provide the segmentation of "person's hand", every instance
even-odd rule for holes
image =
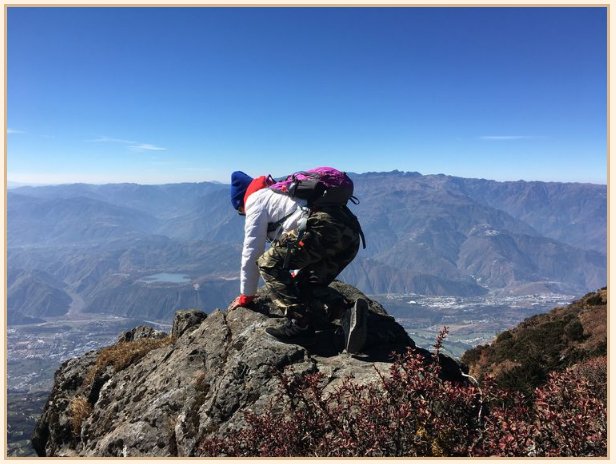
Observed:
[[[255,296],[251,296],[245,295],[242,294],[235,298],[227,308],[229,311],[237,309],[239,307],[245,307],[249,308],[252,304],[255,298]]]

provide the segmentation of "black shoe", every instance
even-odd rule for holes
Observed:
[[[315,333],[314,329],[309,325],[301,328],[294,319],[290,319],[282,326],[265,328],[266,332],[281,341],[292,341],[300,339],[314,337]]]
[[[345,348],[347,353],[354,354],[360,353],[366,343],[367,335],[368,302],[361,298],[356,301],[355,305],[351,308],[343,315],[341,323],[345,337]]]

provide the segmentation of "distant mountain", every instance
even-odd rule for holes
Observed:
[[[8,195],[7,215],[8,219],[8,246],[18,245],[97,244],[120,238],[136,238],[141,235],[147,235],[158,226],[157,219],[146,213],[130,208],[114,205],[104,201],[79,196],[68,198],[55,198],[47,199],[31,197],[10,191]]]
[[[124,281],[100,290],[94,293],[84,311],[90,313],[99,313],[114,314],[127,317],[145,318],[155,320],[163,320],[180,309],[193,308],[205,308],[226,307],[238,291],[239,280],[228,280],[213,279],[210,281],[202,279],[197,287],[191,282],[182,285],[170,283],[147,284],[149,283]]]
[[[159,232],[170,237],[183,240],[201,240],[234,244],[241,244],[243,239],[243,232],[244,220],[231,207],[228,186],[219,186],[207,192],[203,192],[198,198],[194,207],[175,217],[160,228]]]
[[[606,186],[585,184],[502,182],[397,172],[352,174],[360,204],[350,206],[359,217],[369,245],[343,273],[341,278],[370,294],[403,293],[468,296],[497,292],[507,294],[561,293],[580,294],[606,285]],[[18,188],[8,191],[8,266],[26,271],[43,271],[74,290],[87,311],[169,318],[177,305],[183,305],[196,295],[189,285],[185,298],[181,284],[171,284],[150,292],[158,297],[144,299],[142,277],[158,273],[187,274],[191,284],[201,284],[199,309],[209,310],[230,298],[239,290],[237,281],[244,221],[230,207],[228,186],[214,183],[188,183],[151,186],[132,184],[89,185],[85,184]],[[13,308],[22,308],[34,302],[25,291],[8,295]]]
[[[441,176],[425,176],[415,173],[387,173],[372,173],[355,176],[356,192],[362,202],[355,208],[360,218],[370,247],[360,255],[359,261],[370,257],[370,264],[355,265],[346,275],[352,277],[351,281],[368,285],[365,290],[372,293],[403,291],[426,293],[426,280],[441,282],[435,294],[476,295],[496,288],[509,293],[525,293],[530,283],[536,290],[577,293],[605,284],[606,260],[604,253],[574,247],[542,235],[537,229],[521,219],[494,207],[475,190],[473,198],[459,186],[469,189],[475,180]],[[583,189],[584,199],[579,200],[573,209],[577,211],[580,203],[586,204],[597,216],[595,236],[606,236],[605,186],[587,186]],[[558,217],[573,217],[573,213],[556,209],[545,217],[546,222],[556,222]],[[569,224],[569,229],[581,234],[591,226],[587,224]],[[517,195],[511,185],[503,183],[503,188],[512,195]],[[530,195],[523,184],[518,195]],[[386,279],[379,279],[375,272],[388,274]],[[579,191],[578,184],[571,184],[571,190]],[[407,285],[399,284],[399,274]],[[560,184],[563,191],[570,184]],[[528,208],[534,203],[527,200]]]
[[[173,314],[175,310],[186,307],[206,309],[222,306],[229,302],[238,291],[237,266],[239,259],[239,247],[201,242],[186,242],[154,235],[132,240],[111,241],[105,246],[14,247],[9,250],[9,261],[12,267],[38,267],[47,273],[53,273],[84,299],[82,310],[86,311],[163,320]],[[158,273],[185,274],[190,281],[181,284],[170,282],[158,284],[142,282],[141,278]],[[36,303],[27,292],[9,292],[9,300],[12,306],[20,308]],[[196,283],[199,291],[193,290]]]
[[[114,205],[130,208],[159,217],[177,216],[192,210],[198,205],[202,197],[213,191],[220,191],[226,189],[223,185],[211,182],[203,182],[201,183],[186,183],[155,185],[144,185],[128,183],[96,185],[88,184],[71,184],[36,187],[23,187],[15,189],[15,193],[32,197],[46,199],[66,199],[80,197],[102,201]]]
[[[605,253],[607,224],[606,220],[607,202],[607,191],[604,186],[576,183],[534,182],[498,182],[485,180],[450,178],[449,182],[457,186],[470,197],[479,202],[501,210],[526,223],[545,236],[579,248]]]
[[[49,274],[38,270],[26,271],[10,268],[7,278],[7,299],[8,303],[7,310],[9,319],[13,324],[24,323],[30,323],[41,320],[40,317],[64,315],[68,310],[72,299],[65,291],[66,285]]]

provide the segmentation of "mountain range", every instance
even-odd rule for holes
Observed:
[[[175,310],[189,307],[204,310],[225,306],[239,290],[238,272],[244,220],[236,214],[229,203],[229,185],[205,182],[161,185],[114,184],[100,185],[79,184],[9,189],[7,197],[8,231],[8,318],[15,323],[79,311],[168,320]],[[360,219],[368,244],[340,277],[368,294],[407,293],[468,296],[492,293],[511,295],[543,293],[581,294],[606,285],[607,190],[606,185],[533,182],[504,182],[394,171],[386,173],[351,174],[360,204],[350,206]]]

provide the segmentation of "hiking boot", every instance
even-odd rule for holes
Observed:
[[[347,353],[354,354],[360,353],[366,343],[367,335],[368,302],[361,298],[356,301],[354,306],[344,313],[341,322],[345,337],[345,348]]]
[[[285,324],[279,327],[270,327],[265,329],[267,333],[284,342],[289,341],[294,341],[300,339],[315,337],[315,331],[309,324],[304,327],[299,326],[295,319],[288,319]]]

